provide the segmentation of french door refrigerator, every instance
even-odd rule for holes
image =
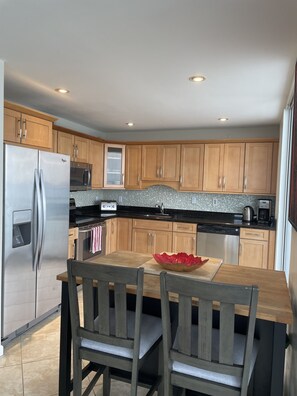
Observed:
[[[4,206],[2,295],[2,335],[3,339],[12,334],[17,335],[57,308],[60,302],[60,283],[56,279],[56,275],[66,270],[66,265],[68,246],[70,156],[9,145],[4,145]]]

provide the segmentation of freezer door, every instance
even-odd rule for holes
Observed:
[[[56,279],[57,274],[66,271],[66,265],[68,249],[69,208],[70,161],[70,157],[66,155],[39,151],[39,158],[40,180],[43,212],[42,213],[42,219],[44,227],[41,242],[40,260],[38,264],[37,279],[36,316],[38,317],[61,303],[61,285]]]
[[[33,205],[34,183],[34,170],[37,169],[38,161],[38,152],[35,150],[15,146],[5,145],[4,154],[4,226],[3,231],[4,235],[3,248],[3,273],[2,286],[3,290],[2,311],[2,336],[5,337],[17,329],[31,321],[35,318],[35,295],[36,273],[33,268],[33,220],[34,216]]]

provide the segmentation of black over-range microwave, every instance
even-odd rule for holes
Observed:
[[[70,191],[79,191],[91,189],[92,168],[91,164],[76,162],[71,162],[70,165]]]

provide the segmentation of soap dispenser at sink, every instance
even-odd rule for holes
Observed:
[[[252,222],[254,218],[254,209],[250,206],[245,206],[243,210],[243,221],[246,222]]]

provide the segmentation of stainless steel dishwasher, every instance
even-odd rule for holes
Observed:
[[[222,258],[224,263],[229,264],[238,264],[239,260],[239,228],[221,225],[198,224],[197,229],[197,255],[207,257]]]

